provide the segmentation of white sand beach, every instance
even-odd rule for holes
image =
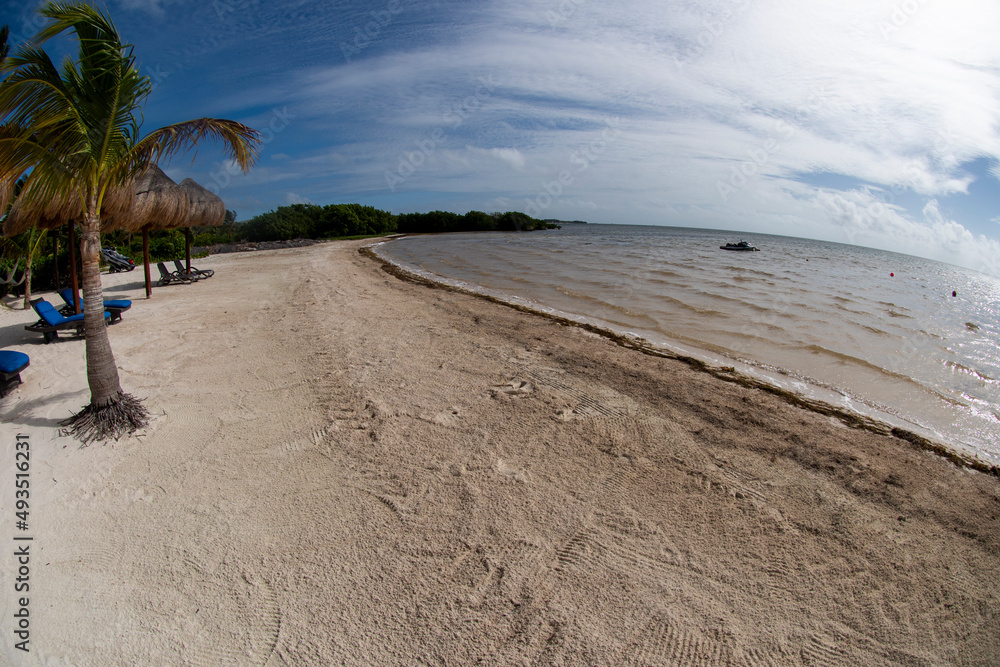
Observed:
[[[1000,479],[960,467],[896,438],[858,430],[755,389],[728,383],[674,360],[651,357],[585,331],[469,296],[400,281],[357,250],[364,242],[351,240],[285,250],[214,256],[194,262],[216,276],[194,284],[154,288],[152,300],[144,297],[141,270],[105,276],[105,298],[132,298],[133,306],[109,331],[124,390],[144,399],[154,418],[134,437],[85,447],[60,433],[59,423],[88,402],[83,340],[67,335],[49,345],[22,327],[37,319],[19,306],[0,311],[0,346],[30,355],[22,385],[0,401],[0,495],[4,514],[0,662],[15,665],[928,665],[998,665],[1000,657]],[[27,532],[14,528],[15,442],[19,433],[30,442],[30,518]],[[30,592],[15,593],[17,536],[30,536]],[[20,596],[29,598],[30,644],[20,652],[14,632]]]

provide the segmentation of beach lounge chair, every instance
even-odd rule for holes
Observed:
[[[186,270],[183,263],[179,260],[174,260],[175,266],[180,273],[196,280],[202,278],[208,278],[214,275],[214,270],[201,270],[191,267],[190,275]]]
[[[176,268],[175,274],[176,273],[183,277],[192,282],[198,281],[201,278],[193,271],[190,273],[187,272],[183,264],[178,260],[174,260],[173,262]]]
[[[20,352],[9,350],[0,350],[0,397],[5,396],[12,387],[21,383],[20,372],[26,368],[29,364],[29,356]]]
[[[26,330],[44,334],[46,344],[58,338],[58,331],[74,328],[78,336],[82,333],[84,324],[84,313],[65,317],[60,314],[53,306],[43,299],[39,298],[29,301],[40,318],[35,324],[25,326]],[[104,314],[106,323],[110,317],[110,313],[106,310]]]
[[[176,271],[172,272],[168,271],[168,270],[163,262],[158,262],[157,266],[160,273],[160,278],[157,285],[163,286],[175,283],[181,283],[188,284],[194,281],[187,278],[182,274]]]
[[[131,308],[132,303],[130,300],[104,300],[103,303],[105,310],[111,313],[110,323],[113,323],[121,319],[121,313]],[[73,290],[70,288],[64,288],[56,291],[67,305],[60,309],[60,313],[65,316],[69,316],[75,314],[75,305],[73,301]]]

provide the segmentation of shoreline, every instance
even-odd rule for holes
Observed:
[[[578,320],[521,304],[489,294],[440,281],[412,271],[376,253],[374,248],[388,240],[361,247],[359,252],[382,265],[383,270],[399,279],[433,288],[465,294],[520,311],[551,320],[565,326],[581,328],[606,338],[625,348],[632,349],[649,356],[673,359],[719,379],[770,393],[783,399],[789,404],[842,420],[846,425],[882,435],[891,435],[909,443],[918,449],[931,452],[961,467],[968,468],[1000,478],[1000,466],[994,465],[972,454],[964,453],[945,443],[939,442],[908,429],[853,411],[837,407],[821,400],[809,398],[797,393],[737,371],[734,366],[715,366],[693,356],[675,353],[649,343],[644,339],[617,332],[609,328]]]
[[[5,631],[0,651],[13,665],[94,664],[576,664],[994,664],[1000,653],[1000,485],[996,477],[960,467],[891,436],[846,427],[840,420],[790,405],[776,396],[718,378],[673,359],[643,355],[595,333],[461,294],[400,281],[358,251],[370,239],[199,259],[215,276],[199,283],[159,288],[145,301],[140,272],[106,276],[105,291],[134,305],[109,332],[124,389],[147,400],[153,423],[137,436],[83,448],[58,433],[58,421],[87,401],[82,339],[48,344],[22,330],[32,311],[0,312],[0,342],[30,355],[22,386],[0,401],[0,420],[31,441],[31,651],[24,655]],[[18,564],[12,556],[1,559],[0,615],[11,620],[18,604],[10,585]],[[0,494],[13,499],[14,442],[3,441]]]

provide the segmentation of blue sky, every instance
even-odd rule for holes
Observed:
[[[521,210],[540,217],[621,223],[693,226],[808,237],[871,246],[930,257],[1000,276],[1000,4],[993,0],[655,0],[514,0],[439,2],[415,0],[266,2],[259,0],[109,0],[106,7],[156,86],[145,108],[145,130],[205,115],[239,120],[265,132],[261,162],[247,175],[238,174],[211,145],[164,165],[175,181],[189,176],[217,192],[241,220],[288,203],[360,202],[397,212],[433,210]],[[2,1],[14,44],[38,30],[32,4]]]

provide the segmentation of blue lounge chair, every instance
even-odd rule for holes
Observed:
[[[29,301],[40,318],[35,324],[25,326],[26,330],[44,334],[46,344],[58,338],[58,331],[72,328],[76,329],[77,336],[82,333],[84,324],[84,314],[82,313],[66,317],[60,314],[53,306],[43,299],[39,298]],[[110,312],[104,311],[105,323],[110,317]]]
[[[0,350],[0,397],[4,397],[14,385],[21,383],[20,372],[26,368],[29,364],[29,356],[20,352],[8,350]]]
[[[113,323],[121,319],[121,313],[131,308],[132,303],[130,300],[104,300],[103,303],[105,310],[111,313],[110,321]],[[73,292],[72,288],[63,288],[56,291],[67,305],[59,310],[60,313],[66,316],[75,315],[75,305],[73,301]],[[82,298],[81,300],[81,310],[82,308]]]

